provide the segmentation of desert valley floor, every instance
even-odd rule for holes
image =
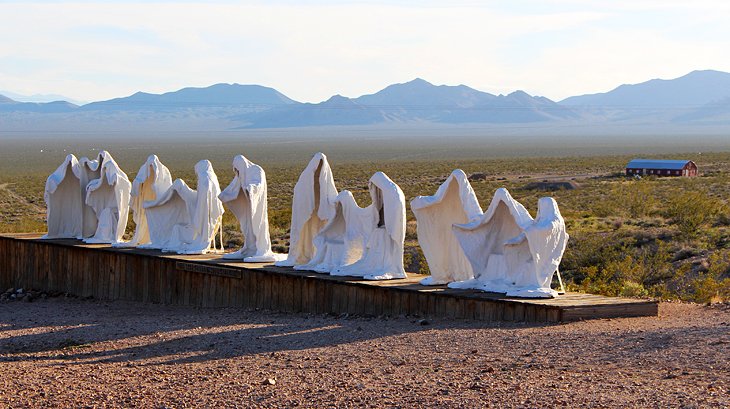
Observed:
[[[708,306],[680,303],[661,303],[659,317],[595,320],[556,325],[537,325],[437,320],[424,321],[413,317],[363,317],[293,314],[235,309],[206,309],[115,301],[107,302],[58,296],[31,302],[0,301],[0,405],[7,407],[286,407],[558,407],[728,407],[730,401],[730,304]]]

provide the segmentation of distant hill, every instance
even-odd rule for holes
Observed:
[[[0,90],[0,94],[12,99],[18,102],[23,102],[44,103],[60,101],[66,101],[78,106],[85,104],[86,102],[75,100],[62,95],[54,94],[43,94],[25,95],[7,91]]]
[[[337,125],[364,125],[388,123],[518,123],[546,121],[579,117],[570,108],[564,107],[544,97],[533,97],[522,91],[517,91],[506,96],[499,96],[479,91],[463,85],[456,86],[434,85],[422,79],[416,79],[407,83],[391,85],[376,93],[352,99],[337,95],[319,104],[293,104],[250,115],[241,115],[235,119],[250,122],[246,127],[256,128]]]
[[[138,92],[130,96],[95,102],[80,106],[66,101],[42,102],[21,102],[0,94],[0,131],[29,131],[62,130],[90,132],[116,130],[128,132],[212,130],[344,126],[394,126],[473,125],[478,128],[497,125],[501,128],[530,129],[550,127],[609,133],[619,128],[622,132],[640,129],[644,132],[665,131],[677,128],[705,131],[711,127],[722,132],[730,123],[730,73],[708,70],[692,72],[679,78],[667,80],[656,79],[633,85],[622,85],[609,92],[571,97],[558,102],[518,90],[506,95],[495,95],[463,85],[435,85],[421,78],[388,86],[376,92],[353,98],[336,95],[321,103],[299,103],[273,88],[258,85],[220,84],[199,88],[191,87],[160,94]],[[519,124],[533,124],[520,128]]]
[[[274,89],[258,85],[222,84],[217,84],[204,88],[184,88],[177,91],[160,94],[154,94],[139,92],[127,97],[113,99],[105,101],[95,102],[82,106],[81,110],[88,111],[102,110],[111,111],[135,111],[142,110],[151,111],[188,108],[207,108],[239,106],[269,107],[297,103]]]
[[[563,106],[592,106],[597,107],[632,108],[638,107],[647,108],[692,108],[730,97],[730,73],[710,70],[694,71],[681,77],[669,80],[655,79],[642,83],[630,85],[624,84],[609,92],[569,97],[559,102]]]
[[[390,107],[395,106],[409,108],[468,108],[487,103],[495,99],[494,95],[473,89],[464,85],[452,86],[442,85],[436,86],[420,78],[416,78],[410,82],[390,85],[374,94],[364,95],[354,99],[357,104],[379,107]]]
[[[691,110],[685,114],[675,117],[673,122],[682,123],[695,123],[697,122],[709,124],[721,124],[730,125],[730,97],[704,105],[696,109]]]
[[[45,103],[19,102],[0,94],[0,112],[22,112],[45,113],[63,113],[72,112],[76,110],[78,106],[65,101],[57,101]]]
[[[245,114],[232,119],[248,122],[247,128],[278,128],[316,126],[371,125],[389,121],[379,110],[361,105],[350,99],[339,95],[335,95],[326,101],[316,104],[306,103],[275,107],[269,110],[254,114]]]

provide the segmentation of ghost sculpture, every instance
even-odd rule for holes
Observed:
[[[159,234],[161,233],[150,226],[147,219],[147,212],[144,206],[145,202],[154,202],[170,188],[172,184],[171,174],[167,167],[160,162],[159,158],[155,155],[150,155],[145,162],[140,168],[132,184],[130,206],[133,213],[133,219],[135,223],[135,231],[132,239],[128,242],[119,244],[120,247],[127,247],[156,248],[154,243],[159,243],[165,239]]]
[[[239,222],[244,239],[244,246],[236,252],[225,254],[223,259],[240,260],[247,262],[272,262],[277,261],[277,256],[272,252],[269,231],[267,205],[267,186],[265,172],[261,167],[251,162],[242,155],[236,155],[233,160],[234,179],[220,194],[220,198],[234,214]]]
[[[47,179],[44,194],[44,198],[47,209],[47,234],[42,237],[46,239],[63,238],[82,238],[83,224],[83,213],[84,195],[81,189],[82,172],[77,159],[74,155],[68,154],[64,161]]]
[[[127,176],[110,155],[101,163],[100,177],[89,182],[86,188],[86,196],[85,203],[93,209],[97,222],[97,227],[93,236],[83,240],[87,243],[116,243],[120,242],[125,231],[128,219],[131,184]]]
[[[82,156],[79,161],[81,191],[84,197],[84,202],[82,203],[83,221],[83,225],[82,238],[87,238],[92,236],[96,233],[98,221],[97,216],[92,207],[85,202],[87,190],[86,189],[89,182],[100,178],[103,164],[112,158],[110,154],[102,149],[94,160]]]
[[[369,188],[372,204],[368,206],[371,216],[369,220],[370,224],[366,247],[362,256],[359,260],[349,265],[332,270],[331,275],[363,276],[366,280],[381,280],[401,278],[407,278],[403,265],[403,250],[406,224],[405,213],[405,197],[400,188],[386,175],[382,172],[376,172],[369,181]]]
[[[492,292],[505,293],[509,296],[522,297],[548,298],[557,296],[557,292],[550,288],[553,275],[556,271],[562,257],[568,239],[564,221],[553,198],[542,198],[538,203],[539,208],[537,219],[533,219],[524,207],[512,197],[506,189],[498,189],[487,211],[475,221],[465,224],[458,224],[453,226],[454,233],[471,265],[475,278],[449,284],[449,288],[472,288]]]
[[[153,201],[145,202],[144,206],[150,230],[159,233],[160,241],[152,241],[152,245],[160,248],[164,251],[176,252],[180,254],[206,254],[214,243],[216,233],[220,230],[222,217],[224,210],[221,202],[218,198],[220,191],[217,177],[209,160],[201,160],[195,166],[195,171],[198,179],[197,190],[190,189],[183,180],[177,179],[167,191],[162,194]]]
[[[463,281],[473,278],[473,271],[452,229],[453,224],[463,224],[474,220],[482,215],[482,210],[465,173],[458,168],[443,182],[433,196],[418,196],[411,201],[411,208],[417,220],[417,230],[419,243],[427,260],[431,275],[420,281],[421,285],[438,285],[456,281]]]
[[[290,244],[287,259],[277,262],[276,266],[292,266],[309,264],[315,253],[314,238],[335,214],[335,200],[337,192],[331,169],[324,153],[316,153],[300,176],[294,188],[294,194],[292,204],[292,215],[290,233]]]
[[[339,268],[353,263],[362,258],[369,235],[372,230],[373,216],[371,207],[361,208],[356,202],[350,191],[344,190],[338,194],[334,201],[335,214],[315,237],[313,241],[316,252],[308,264],[293,266],[297,270],[309,270],[324,273],[329,273]]]

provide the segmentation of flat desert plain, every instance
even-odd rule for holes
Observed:
[[[3,407],[139,407],[144,408],[225,407],[622,407],[690,408],[730,406],[730,304],[706,306],[687,303],[661,303],[659,317],[595,320],[553,325],[436,320],[426,320],[416,317],[364,317],[294,314],[234,309],[206,309],[113,301],[85,300],[60,296],[28,302],[4,300],[0,305],[0,402]]]

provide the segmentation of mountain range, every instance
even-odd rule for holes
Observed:
[[[375,93],[352,98],[336,95],[321,103],[303,103],[295,101],[275,89],[258,85],[218,84],[203,88],[188,88],[161,94],[138,92],[130,96],[80,105],[65,101],[39,102],[22,102],[0,95],[0,125],[7,130],[21,130],[41,125],[47,129],[83,127],[87,129],[124,125],[136,129],[155,129],[163,123],[170,129],[177,127],[185,129],[194,122],[207,129],[276,128],[338,126],[465,124],[490,124],[508,126],[523,124],[590,124],[613,123],[637,124],[730,125],[730,73],[706,70],[692,72],[679,78],[668,80],[655,79],[638,84],[622,85],[608,92],[570,97],[556,102],[544,97],[530,95],[523,91],[516,91],[506,95],[495,95],[462,85],[454,86],[434,85],[420,78],[404,83],[391,85]]]

